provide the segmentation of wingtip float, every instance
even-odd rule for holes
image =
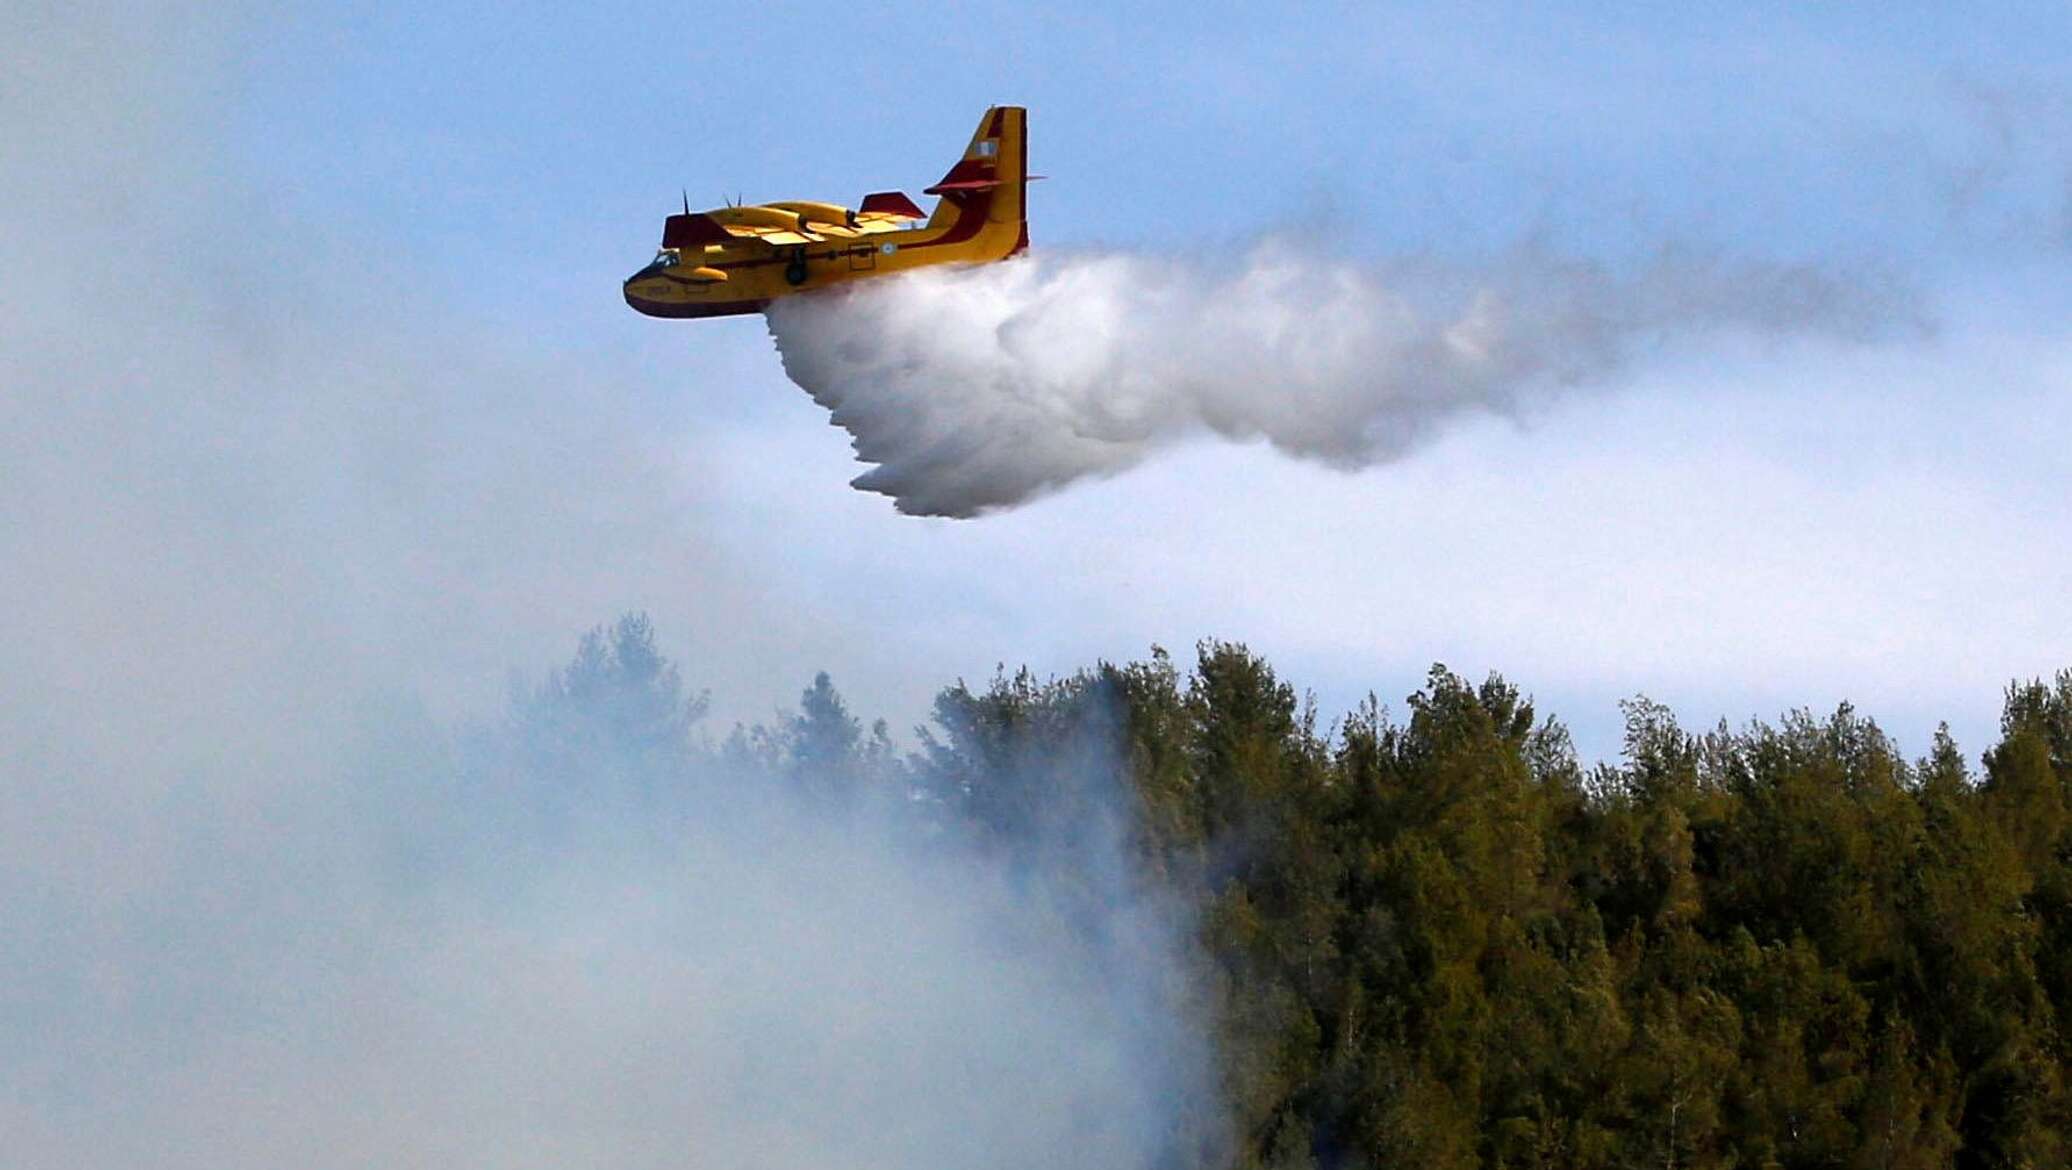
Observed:
[[[654,260],[624,282],[625,300],[637,312],[661,318],[695,318],[759,312],[780,297],[851,281],[943,263],[989,263],[1020,253],[1028,247],[1025,195],[1027,172],[1026,110],[1001,105],[987,110],[960,161],[923,193],[941,197],[930,215],[900,191],[869,194],[854,208],[814,201],[787,201],[713,209],[667,216],[660,249]]]

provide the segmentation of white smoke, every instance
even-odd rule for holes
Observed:
[[[531,786],[457,781],[488,770],[446,713],[479,711],[481,681],[614,598],[695,590],[702,682],[762,653],[750,633],[770,602],[699,530],[637,410],[621,410],[638,378],[624,369],[571,370],[419,289],[410,272],[355,260],[384,250],[267,211],[294,200],[244,180],[225,130],[248,117],[231,59],[264,37],[231,10],[0,5],[0,990],[0,1165],[12,1170],[221,1167],[809,1167],[1147,1165],[1157,1157],[1192,1049],[1176,1015],[1149,1017],[1118,968],[1154,979],[1166,935],[1121,885],[1111,932],[1079,946],[1031,916],[1042,897],[985,859],[859,815],[746,796],[712,768],[626,775],[674,797],[672,820],[599,795],[617,760],[530,770]]]
[[[1809,266],[1729,260],[1671,248],[1630,274],[1525,248],[1478,272],[1324,261],[1269,240],[1227,271],[1180,260],[1125,254],[1038,255],[984,267],[937,268],[774,304],[767,316],[787,373],[851,433],[859,460],[879,465],[853,484],[892,497],[903,513],[965,517],[1018,504],[1079,478],[1120,472],[1160,446],[1203,434],[1268,442],[1283,452],[1350,469],[1401,456],[1455,417],[1478,411],[1517,416],[1558,389],[1605,382],[1642,346],[1702,331],[1729,330],[1862,338],[1917,320],[1905,295],[1887,283]]]

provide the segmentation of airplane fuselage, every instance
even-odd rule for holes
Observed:
[[[942,197],[924,223],[919,208],[896,191],[867,196],[858,209],[801,201],[732,207],[667,217],[660,254],[623,284],[626,303],[646,315],[668,318],[694,318],[758,312],[782,296],[943,263],[985,263],[1003,259],[1028,247],[1024,191],[1027,182],[1025,112],[1016,106],[988,110],[962,160],[929,192]]]

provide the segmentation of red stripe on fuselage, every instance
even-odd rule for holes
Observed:
[[[959,196],[954,195],[946,196],[959,213],[957,217],[939,238],[910,245],[901,245],[902,250],[960,243],[973,239],[986,224],[994,197],[992,191],[983,191],[971,195]]]

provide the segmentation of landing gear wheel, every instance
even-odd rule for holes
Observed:
[[[794,286],[803,284],[809,277],[805,250],[801,248],[794,252],[785,270],[785,277],[788,283]]]

